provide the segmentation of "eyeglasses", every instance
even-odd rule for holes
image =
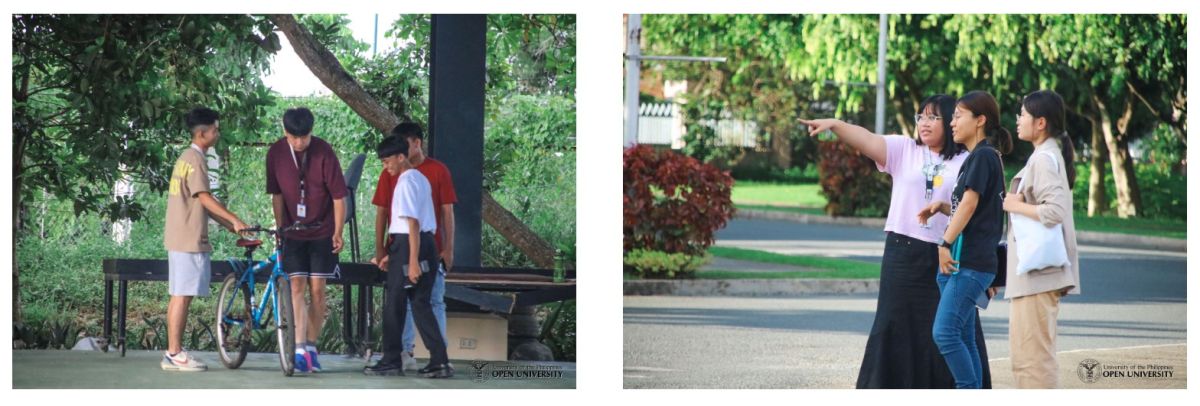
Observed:
[[[916,114],[913,121],[919,124],[924,121],[928,121],[933,122],[940,121],[942,118],[936,115],[930,115]]]
[[[1023,117],[1028,113],[1022,109],[1023,110],[1019,113],[1018,113],[1015,115],[1016,121],[1020,121],[1022,117]]]

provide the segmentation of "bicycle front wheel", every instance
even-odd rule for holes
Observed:
[[[275,299],[277,304],[275,322],[280,359],[280,366],[285,376],[292,376],[294,371],[295,333],[293,306],[291,294],[290,283],[287,276],[282,275],[275,277]]]
[[[218,352],[221,363],[229,369],[236,369],[243,363],[251,344],[251,333],[254,327],[251,304],[251,293],[246,285],[241,283],[236,273],[230,273],[225,278],[218,298],[216,314],[216,337],[218,341]]]

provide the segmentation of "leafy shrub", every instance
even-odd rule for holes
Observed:
[[[542,336],[543,341],[553,352],[555,361],[576,362],[576,305],[575,300],[568,300],[558,303],[548,304],[540,306],[538,313],[539,319],[543,329]],[[553,316],[557,312],[557,319]]]
[[[623,197],[624,215],[624,252],[641,249],[698,255],[714,242],[714,232],[724,226],[734,213],[731,197],[733,179],[727,172],[694,159],[668,151],[658,151],[648,146],[637,146],[624,150],[624,193]]]
[[[692,276],[698,269],[709,261],[710,257],[707,253],[692,255],[681,253],[670,253],[650,250],[636,249],[627,253],[624,258],[626,272],[636,277],[647,278],[663,277],[667,278],[688,277]]]
[[[513,95],[503,100],[497,108],[498,114],[486,118],[484,174],[484,186],[500,204],[510,211],[533,231],[552,245],[568,254],[568,268],[572,267],[575,242],[576,189],[574,180],[576,176],[575,126],[574,101],[567,97]],[[535,267],[533,263],[491,227],[484,227],[481,254],[485,266]]]
[[[1137,217],[1157,219],[1174,219],[1185,220],[1187,215],[1187,177],[1173,173],[1169,167],[1146,164],[1138,164],[1134,166],[1138,185],[1141,191],[1142,209]],[[1090,167],[1087,163],[1077,163],[1077,179],[1073,188],[1074,212],[1078,215],[1086,215],[1089,195]],[[1116,186],[1110,166],[1106,166],[1104,177],[1106,195],[1109,206],[1105,215],[1115,216],[1117,212]]]
[[[728,161],[738,155],[743,147],[722,145],[712,124],[726,118],[724,114],[726,110],[723,101],[702,98],[698,98],[680,106],[687,131],[683,136],[684,146],[680,152],[686,155],[707,163],[715,161]]]
[[[818,147],[820,156],[819,169],[822,194],[827,198],[826,213],[833,216],[883,217],[887,215],[890,200],[891,180],[887,175],[877,170],[874,162],[843,142],[821,142]]]

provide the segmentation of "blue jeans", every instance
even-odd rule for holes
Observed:
[[[439,270],[432,291],[431,296],[432,308],[443,338],[447,343],[448,348],[448,338],[446,334],[446,307],[444,302],[445,286],[445,275],[443,271]],[[403,346],[406,352],[413,352],[415,345],[415,338],[416,332],[414,326],[413,314],[410,300],[402,338]]]
[[[937,281],[941,295],[933,325],[933,338],[951,373],[954,377],[957,388],[977,389],[982,388],[982,366],[975,337],[976,299],[985,293],[996,274],[961,268],[957,274],[947,275],[937,272]]]

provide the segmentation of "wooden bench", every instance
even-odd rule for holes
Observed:
[[[553,270],[538,269],[471,267],[456,266],[446,276],[445,300],[450,308],[451,303],[477,311],[509,315],[516,306],[527,306],[568,300],[575,297],[575,272],[568,269],[565,282],[555,283],[552,279]],[[339,264],[340,276],[326,280],[329,285],[341,285],[343,292],[343,337],[350,353],[359,353],[373,344],[370,335],[374,304],[372,287],[383,286],[384,274],[371,264],[343,262]],[[155,281],[166,282],[168,278],[168,264],[166,260],[154,259],[103,259],[104,292],[104,318],[103,335],[108,342],[114,342],[112,327],[114,282],[117,286],[117,311],[118,333],[115,342],[120,351],[121,356],[125,356],[126,344],[127,294],[129,281]],[[211,283],[220,284],[232,270],[226,260],[213,260],[211,266]],[[352,307],[351,291],[357,285],[359,292],[358,303]],[[270,272],[260,272],[259,277],[264,283]],[[353,312],[353,308],[357,308],[357,324]]]

